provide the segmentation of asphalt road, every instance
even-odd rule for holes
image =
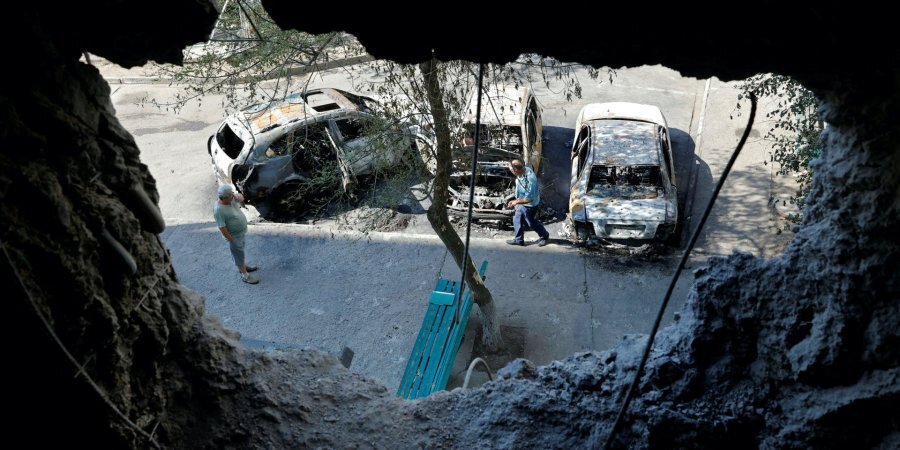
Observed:
[[[200,104],[190,103],[177,114],[138,103],[151,97],[164,102],[179,90],[162,84],[112,84],[112,98],[119,120],[135,139],[160,191],[160,207],[169,227],[162,236],[172,253],[174,267],[183,283],[206,297],[207,311],[243,335],[248,343],[271,343],[270,348],[313,347],[337,354],[347,345],[356,355],[351,369],[396,387],[426,308],[427,294],[438,277],[458,276],[452,263],[421,212],[404,216],[402,229],[387,233],[356,234],[340,221],[325,220],[312,224],[272,224],[253,217],[248,237],[248,258],[261,266],[259,286],[241,284],[211,220],[216,185],[205,142],[224,118],[220,97],[208,96]],[[616,251],[582,251],[564,241],[562,220],[549,222],[553,245],[512,248],[503,243],[513,232],[491,225],[474,227],[473,258],[490,260],[487,284],[495,296],[502,323],[525,357],[541,365],[581,350],[608,348],[625,334],[648,332],[680,252],[662,247],[638,256]],[[558,87],[535,83],[533,89],[543,109],[545,160],[543,201],[561,214],[567,209],[570,149],[576,113],[588,102],[625,101],[656,104],[668,119],[673,143],[680,201],[691,232],[743,130],[747,117],[733,117],[738,93],[733,83],[685,78],[664,67],[619,69],[611,84],[603,73],[598,80],[582,77],[583,98],[568,102],[557,93]],[[742,153],[701,236],[689,267],[705,263],[707,257],[745,250],[763,258],[779,254],[791,237],[775,230],[781,223],[768,200],[775,195],[764,136],[766,125],[758,118],[750,141]],[[315,76],[310,85],[336,87],[355,91],[344,69]],[[684,272],[665,317],[668,324],[690,293],[691,270]],[[470,322],[470,335],[477,330],[478,318]],[[761,114],[771,106],[763,102]],[[531,232],[525,240],[537,239]]]

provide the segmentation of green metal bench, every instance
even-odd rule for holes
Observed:
[[[471,290],[467,290],[461,301],[458,322],[454,323],[455,301],[458,296],[458,282],[443,279],[439,279],[429,298],[429,305],[402,379],[397,395],[405,399],[417,399],[446,388],[472,307]],[[484,280],[488,262],[483,261],[479,270],[479,276]]]

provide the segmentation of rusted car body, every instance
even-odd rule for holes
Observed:
[[[507,201],[515,197],[514,177],[508,169],[508,163],[513,159],[518,159],[532,166],[536,174],[541,174],[542,158],[542,112],[529,87],[517,87],[510,85],[497,84],[485,88],[482,99],[481,127],[479,131],[479,150],[473,207],[473,219],[511,220],[515,210],[506,206]],[[471,157],[474,137],[477,100],[477,92],[469,100],[462,134],[467,138],[455,152],[454,170],[450,178],[450,200],[447,206],[449,215],[465,216],[468,212]]]
[[[303,213],[319,195],[329,196],[338,190],[349,191],[354,187],[357,177],[394,166],[414,144],[406,127],[399,125],[373,132],[377,104],[370,98],[335,89],[323,88],[293,94],[274,105],[252,108],[229,116],[209,139],[207,145],[217,179],[221,183],[232,183],[239,192],[265,216],[269,213]]]
[[[583,241],[595,238],[617,241],[636,240],[640,241],[665,240],[675,237],[679,219],[675,174],[668,127],[662,112],[655,106],[621,102],[590,104],[582,109],[576,121],[576,137],[573,143],[569,216],[578,240]]]

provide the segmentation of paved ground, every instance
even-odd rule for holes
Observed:
[[[355,352],[352,368],[396,389],[426,309],[428,296],[438,278],[458,279],[459,271],[436,236],[381,233],[332,232],[318,227],[265,223],[251,224],[247,241],[247,258],[260,265],[258,285],[242,284],[230,261],[228,250],[213,223],[178,224],[170,222],[162,237],[170,249],[191,248],[191,252],[172,250],[173,263],[183,283],[205,295],[208,311],[247,338],[273,346],[305,344],[338,355],[345,345]],[[668,267],[673,254],[641,258],[640,264],[627,257],[601,256],[562,245],[512,247],[500,240],[474,238],[471,253],[476,261],[488,260],[487,282],[496,302],[502,326],[512,328],[513,341],[522,335],[525,357],[541,365],[578,351],[611,347],[623,334],[648,332],[670,274]],[[685,297],[691,280],[689,275],[679,281],[673,312]],[[476,335],[481,322],[473,318],[466,336]]]
[[[204,143],[222,120],[223,112],[215,96],[184,108],[179,115],[138,104],[142,98],[171,96],[177,89],[161,84],[139,84],[145,68],[126,70],[95,61],[110,80],[118,117],[142,150],[142,158],[158,181],[161,208],[168,226],[162,237],[172,254],[173,263],[182,283],[206,297],[207,311],[241,334],[246,344],[268,348],[313,347],[338,355],[345,346],[356,353],[351,368],[396,389],[423,317],[429,292],[439,277],[458,278],[458,272],[422,214],[411,214],[403,232],[363,234],[341,230],[338,223],[326,220],[314,225],[279,224],[253,221],[247,243],[249,260],[261,264],[259,286],[240,283],[223,242],[210,219],[215,184]],[[487,284],[495,297],[502,326],[525,357],[540,365],[585,349],[607,349],[626,334],[648,332],[679,255],[676,249],[637,257],[577,250],[561,239],[562,221],[548,225],[555,242],[550,246],[517,248],[503,244],[512,231],[478,226],[471,248],[476,261],[489,260]],[[737,92],[732,83],[681,78],[676,72],[660,67],[620,69],[613,84],[601,79],[584,86],[585,99],[570,104],[537,85],[535,91],[544,108],[545,145],[553,164],[545,174],[546,201],[563,212],[568,194],[567,152],[572,140],[574,118],[583,103],[607,101],[631,101],[659,104],[670,124],[685,217],[691,227],[695,225],[745,125],[746,117],[732,118]],[[689,267],[703,264],[708,256],[729,254],[736,249],[767,257],[779,254],[791,236],[775,232],[783,223],[769,199],[786,193],[791,185],[772,175],[772,165],[766,165],[765,125],[759,120],[719,199]],[[692,272],[685,271],[665,316],[668,323],[688,295]],[[312,85],[351,88],[343,70],[320,73]],[[460,369],[472,358],[472,345],[480,322],[475,315],[457,361]]]

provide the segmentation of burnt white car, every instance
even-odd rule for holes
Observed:
[[[479,147],[478,164],[476,172],[473,219],[506,220],[513,218],[514,210],[506,205],[509,200],[515,198],[515,178],[508,169],[510,160],[519,159],[532,166],[536,174],[540,174],[542,163],[542,112],[530,88],[503,84],[493,84],[485,88],[482,97],[482,110],[479,134]],[[475,126],[477,99],[477,91],[469,100],[461,134],[465,137],[463,145],[455,151],[455,168],[449,180],[450,196],[447,213],[464,217],[468,212],[471,159]]]
[[[207,146],[218,182],[233,184],[238,191],[265,216],[295,215],[321,205],[338,192],[351,192],[358,177],[389,170],[397,165],[415,145],[409,128],[401,124],[385,127],[376,115],[377,103],[372,99],[336,89],[324,88],[293,94],[276,104],[252,108],[229,116],[208,140]]]
[[[679,216],[675,175],[669,131],[664,115],[657,106],[622,102],[588,104],[582,109],[577,118],[572,153],[571,186],[569,206],[569,218],[579,241],[594,239],[627,241],[634,240],[646,241],[677,240]]]

